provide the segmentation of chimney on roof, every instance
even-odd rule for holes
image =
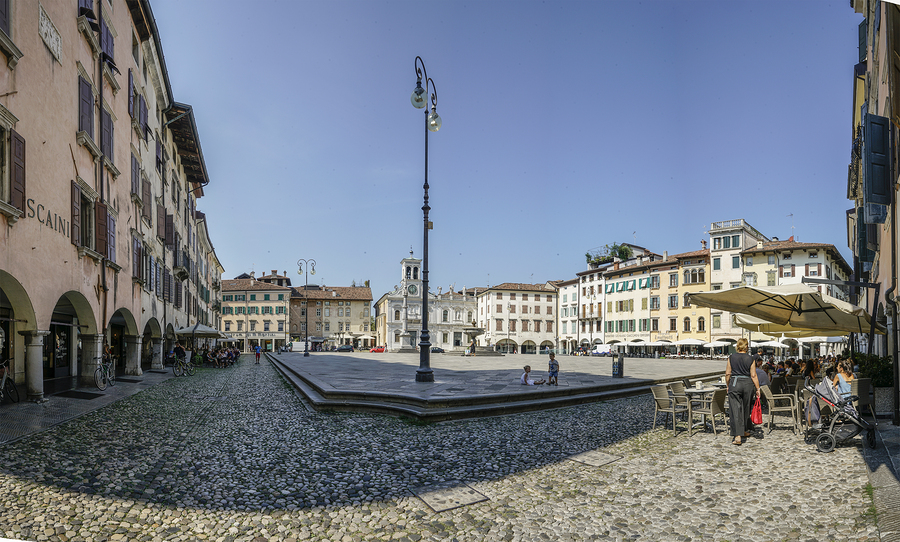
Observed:
[[[668,260],[668,255],[667,251],[664,251],[663,254],[663,261]]]
[[[272,275],[277,275],[277,270],[272,270]]]
[[[336,297],[337,296],[337,292],[333,290],[332,291],[332,297]]]
[[[779,238],[777,237],[772,237],[772,241],[774,242],[778,242],[779,240]]]
[[[251,271],[250,273],[250,277],[251,279],[255,279],[255,271]]]
[[[707,242],[704,238],[703,240],[702,238],[701,243],[702,250],[706,250],[707,246]]]
[[[758,240],[757,243],[757,249],[762,249],[763,247],[763,242],[760,240]]]

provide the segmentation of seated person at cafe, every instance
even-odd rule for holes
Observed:
[[[769,385],[771,382],[768,374],[763,367],[763,359],[760,357],[758,357],[755,362],[755,366],[758,379],[760,386]]]

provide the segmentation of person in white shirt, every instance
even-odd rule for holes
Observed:
[[[524,371],[521,377],[521,385],[531,385],[529,386],[537,385],[541,385],[545,383],[545,380],[541,379],[540,381],[536,381],[529,378],[531,370],[530,366],[526,365],[524,368]]]

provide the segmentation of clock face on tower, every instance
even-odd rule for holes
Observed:
[[[414,295],[418,294],[417,293],[417,286],[415,285],[410,285],[409,284],[408,289],[409,294]]]

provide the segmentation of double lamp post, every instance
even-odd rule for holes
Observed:
[[[304,264],[305,266],[305,275],[304,302],[306,303],[305,316],[305,344],[304,357],[309,357],[309,327],[308,323],[310,307],[308,295],[308,277],[310,272],[315,276],[315,267],[316,261],[313,259],[300,259],[298,262],[298,274],[304,274]]]
[[[431,343],[428,327],[428,293],[429,289],[428,272],[428,233],[432,225],[429,220],[428,173],[428,137],[429,131],[436,132],[441,128],[441,120],[436,111],[437,95],[433,80],[427,76],[424,62],[418,55],[415,60],[415,68],[417,79],[416,87],[411,96],[411,104],[418,109],[425,109],[425,161],[424,204],[422,208],[424,217],[424,230],[422,276],[422,327],[419,344],[420,354],[420,366],[416,374],[416,382],[434,382],[434,376],[430,364]],[[424,89],[422,85],[423,78],[426,83]],[[427,107],[430,99],[431,106]]]

